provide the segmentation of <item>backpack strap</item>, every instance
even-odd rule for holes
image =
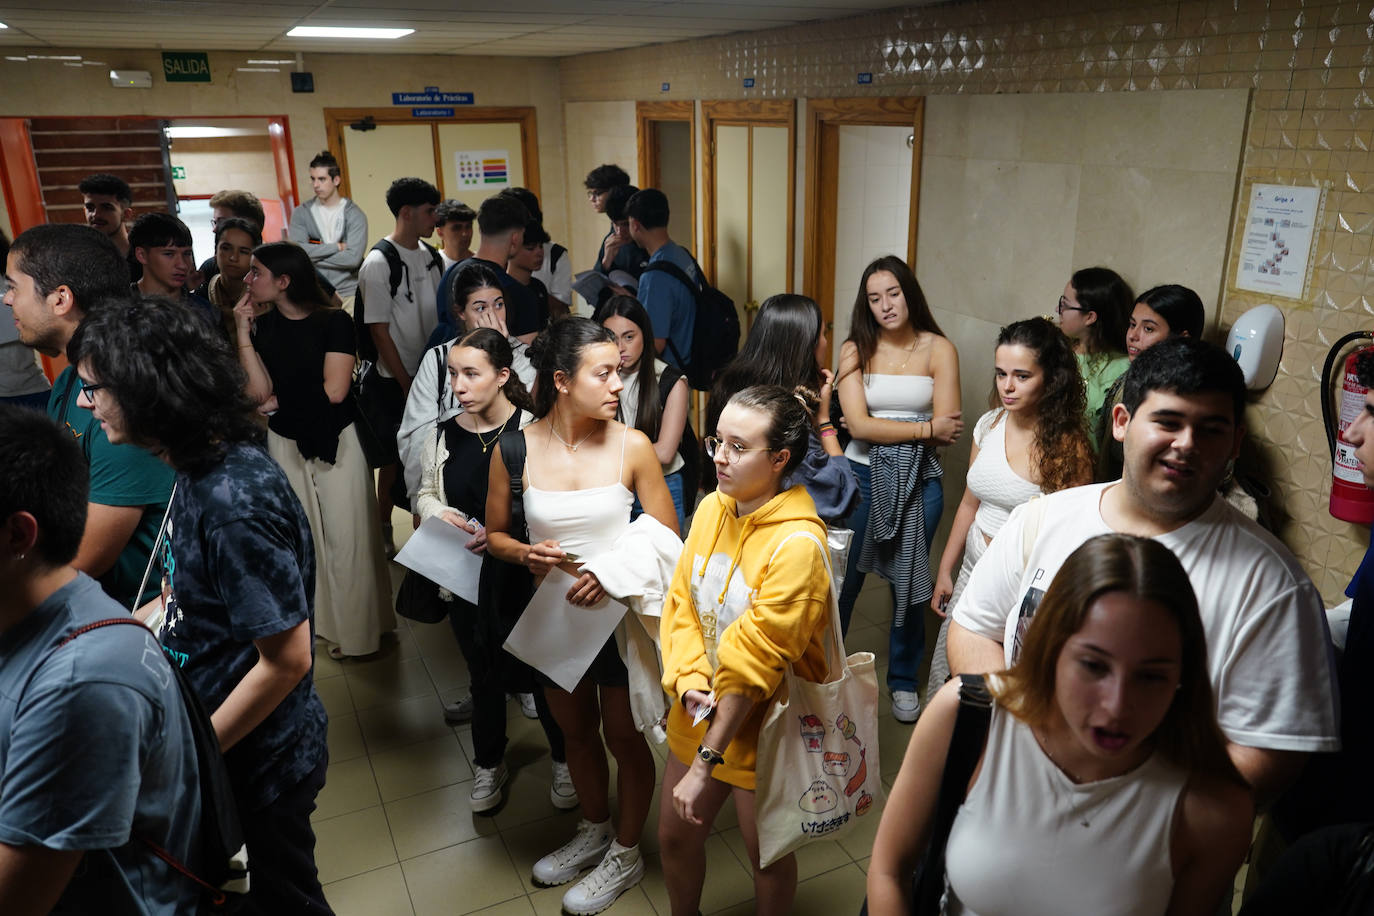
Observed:
[[[969,782],[982,755],[988,734],[992,704],[992,698],[983,675],[962,674],[957,716],[944,767],[929,845],[913,899],[915,904],[914,913],[939,912],[939,900],[944,891],[945,879],[945,850],[955,817],[966,796]]]
[[[421,247],[428,252],[430,259],[430,269],[439,273],[441,277],[444,271],[443,262],[436,248],[430,245],[422,240],[418,240]]]
[[[655,271],[663,272],[675,278],[692,292],[694,298],[699,299],[703,291],[702,287],[692,281],[691,277],[679,266],[665,260],[652,261],[645,266],[644,272]],[[700,276],[700,269],[693,258],[693,264]]]
[[[526,461],[527,447],[525,433],[517,424],[517,429],[508,429],[500,435],[498,442],[503,460],[509,474],[511,501],[511,516],[510,531],[511,535],[529,539],[523,503],[523,477]]]
[[[122,624],[139,626],[151,635],[151,631],[140,621],[131,616],[116,618],[110,618],[97,621],[81,626],[74,630],[61,641],[56,648],[62,648],[76,638],[88,632],[109,626]]]
[[[394,243],[384,237],[375,244],[372,249],[382,253],[389,267],[389,284],[390,296],[394,299],[401,282],[402,276],[405,267],[399,252]]]
[[[661,409],[665,407],[668,397],[678,380],[684,377],[682,370],[671,364],[665,364],[665,368],[659,378],[659,397]]]

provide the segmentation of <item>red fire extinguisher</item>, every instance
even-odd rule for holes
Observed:
[[[1374,492],[1367,488],[1355,454],[1355,447],[1345,440],[1344,433],[1364,409],[1367,388],[1360,384],[1356,370],[1357,360],[1368,354],[1374,354],[1374,345],[1354,350],[1345,360],[1339,403],[1338,425],[1333,425],[1330,373],[1334,363],[1341,349],[1352,341],[1374,339],[1374,332],[1356,331],[1341,337],[1329,351],[1323,368],[1322,403],[1328,443],[1333,465],[1329,512],[1336,518],[1360,524],[1374,524]]]

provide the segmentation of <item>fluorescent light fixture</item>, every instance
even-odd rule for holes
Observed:
[[[104,62],[97,61],[91,60],[83,60],[82,64],[86,66],[93,66],[104,67],[108,65]]]
[[[288,37],[334,38],[355,39],[395,39],[414,33],[414,29],[404,28],[340,27],[310,26],[298,26],[286,32]]]
[[[8,25],[2,22],[0,22],[0,29],[8,29],[9,27]]]
[[[78,62],[64,62],[63,65],[69,67],[74,67],[78,68],[82,67],[82,63]]]
[[[46,60],[69,61],[82,61],[81,55],[40,55],[30,54],[26,57],[31,60]]]
[[[272,65],[291,64],[295,63],[295,59],[250,59],[245,62],[250,65]]]
[[[239,72],[270,72],[277,73],[282,71],[277,67],[239,67],[235,69]]]
[[[20,56],[6,56],[5,60],[9,61],[20,62],[28,62],[28,58]]]

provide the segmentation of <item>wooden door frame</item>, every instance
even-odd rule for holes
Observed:
[[[536,109],[532,107],[513,107],[481,107],[456,109],[451,117],[420,118],[412,116],[410,108],[327,108],[323,109],[329,151],[337,158],[343,175],[339,193],[346,197],[352,198],[343,132],[352,123],[370,118],[377,124],[430,125],[436,171],[436,182],[442,197],[450,196],[445,189],[438,126],[446,124],[485,123],[517,123],[521,129],[521,146],[524,186],[537,196],[541,196],[538,157]]]
[[[716,126],[785,126],[788,130],[788,160],[786,292],[792,292],[794,284],[795,259],[796,133],[796,103],[795,99],[765,100],[702,101],[704,150],[702,223],[704,252],[698,260],[712,282],[716,281],[716,191],[714,173],[715,146],[714,131]]]
[[[914,270],[917,238],[924,112],[924,97],[807,99],[808,127],[806,158],[806,219],[804,231],[804,292],[821,305],[823,313],[832,324],[837,303],[831,302],[835,285],[834,267],[836,243],[837,182],[826,180],[825,172],[834,177],[838,166],[838,125],[845,124],[872,126],[905,126],[913,129],[912,169],[906,261]]]
[[[658,172],[658,151],[653,141],[655,133],[652,122],[669,121],[686,122],[689,130],[691,173],[691,222],[695,236],[697,186],[696,177],[697,145],[694,127],[695,115],[695,102],[691,100],[636,101],[636,124],[638,175],[641,187],[651,186],[651,177]],[[695,237],[690,241],[695,245]]]

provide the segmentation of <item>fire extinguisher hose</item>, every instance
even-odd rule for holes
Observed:
[[[1322,414],[1330,457],[1334,463],[1336,450],[1336,425],[1333,419],[1331,391],[1331,371],[1341,351],[1352,341],[1374,339],[1374,332],[1366,331],[1354,331],[1341,336],[1329,350],[1324,363],[1321,376],[1321,398]]]

